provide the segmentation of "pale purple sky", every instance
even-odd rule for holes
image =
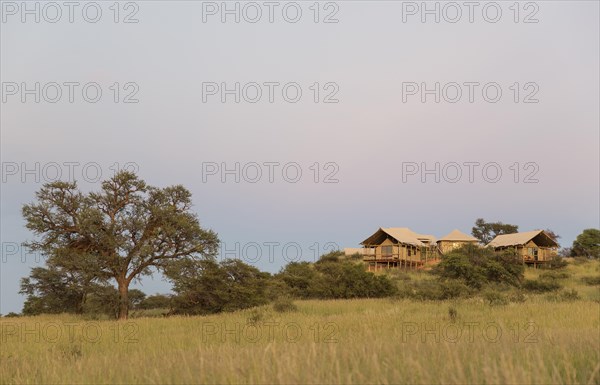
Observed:
[[[379,227],[409,227],[418,232],[442,236],[456,228],[469,233],[476,218],[517,224],[522,231],[548,227],[562,236],[561,244],[567,247],[584,228],[599,227],[599,4],[595,1],[545,1],[521,3],[517,11],[512,2],[478,3],[469,22],[469,8],[461,7],[462,16],[455,24],[456,10],[445,3],[427,2],[429,9],[440,6],[439,23],[421,8],[422,2],[364,1],[319,2],[317,24],[314,2],[277,2],[269,23],[269,9],[258,1],[263,17],[253,24],[257,9],[240,4],[240,23],[234,21],[235,14],[222,14],[221,2],[143,1],[119,9],[117,24],[111,2],[98,2],[103,14],[94,24],[95,8],[88,6],[86,20],[81,13],[85,2],[76,7],[70,24],[66,7],[55,24],[56,10],[40,7],[40,23],[20,8],[21,2],[2,1],[0,72],[2,84],[1,137],[2,178],[1,217],[2,250],[0,312],[20,311],[24,298],[18,294],[19,281],[37,262],[14,255],[11,246],[31,238],[19,213],[22,205],[31,201],[44,180],[53,178],[52,161],[67,175],[66,162],[78,162],[74,174],[84,189],[94,189],[94,163],[109,177],[116,164],[135,163],[142,178],[154,185],[182,184],[190,189],[202,224],[215,230],[226,244],[227,255],[245,258],[264,270],[275,272],[300,250],[304,260],[311,260],[331,246],[355,247]],[[101,87],[102,95],[96,104],[83,100],[81,86],[93,81]],[[141,289],[150,294],[170,290],[158,275],[144,280]],[[233,174],[207,175],[213,166],[233,168],[240,162],[240,183]],[[406,174],[414,164],[432,169],[439,162],[439,184],[433,174]],[[239,102],[213,85],[232,87],[240,82]],[[500,167],[503,176],[494,184],[494,167],[481,175],[485,164]],[[21,86],[32,88],[40,82],[39,104]],[[464,162],[479,162],[471,184]],[[80,83],[70,104],[66,82]],[[287,84],[287,100],[295,99],[297,86],[303,93],[296,103],[287,102],[281,90]],[[61,85],[62,97],[54,104],[47,100],[57,98],[53,81]],[[433,90],[439,82],[439,104],[423,88]],[[276,82],[272,104],[268,97],[269,82]],[[268,162],[278,163],[270,183]],[[132,91],[139,103],[122,103]],[[114,83],[119,83],[118,103],[114,103]],[[292,184],[298,166],[303,173],[299,181]],[[263,94],[255,104],[256,87],[258,83]],[[455,176],[455,164],[461,165],[462,177]],[[475,83],[472,103],[468,93],[470,84]],[[255,163],[261,166],[262,177],[257,178]],[[127,14],[138,23],[123,23]],[[298,7],[303,14],[292,24]],[[493,22],[498,8],[502,11],[497,22]],[[463,93],[454,104],[457,88]],[[494,104],[496,89],[503,91]],[[328,97],[338,103],[322,103]]]

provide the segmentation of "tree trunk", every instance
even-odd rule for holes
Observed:
[[[85,291],[81,294],[81,298],[77,306],[77,313],[82,315],[84,307],[86,300],[87,294]]]
[[[128,296],[128,284],[127,280],[123,278],[118,280],[118,287],[120,298],[119,311],[118,320],[126,320],[128,317],[128,309],[129,305]]]

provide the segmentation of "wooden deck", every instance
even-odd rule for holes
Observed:
[[[422,268],[426,265],[436,264],[440,261],[440,255],[414,256],[411,258],[403,258],[397,255],[380,256],[370,255],[363,256],[363,260],[367,266],[367,271],[375,271],[383,269],[394,269],[398,268],[403,269],[418,269]]]

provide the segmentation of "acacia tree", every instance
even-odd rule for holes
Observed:
[[[486,222],[483,218],[479,218],[475,221],[475,225],[472,229],[472,234],[475,238],[479,239],[481,243],[488,244],[492,240],[498,235],[515,233],[518,232],[518,225],[505,224],[501,222]]]
[[[586,256],[590,258],[600,258],[600,229],[589,228],[591,229],[584,229],[582,233],[578,235],[573,243],[572,248],[572,256]]]
[[[82,313],[88,294],[107,284],[108,276],[98,274],[98,267],[97,262],[92,256],[77,254],[64,249],[58,258],[56,253],[47,258],[46,267],[36,267],[32,269],[29,277],[22,278],[20,294],[27,294],[27,299],[24,305],[23,314],[29,314],[70,312]]]
[[[28,315],[46,313],[82,313],[85,299],[87,293],[83,283],[74,275],[69,272],[54,266],[48,268],[36,267],[31,270],[30,276],[21,280],[21,288],[20,293],[28,296],[24,304],[22,313]]]
[[[40,251],[56,261],[66,260],[87,267],[94,266],[93,274],[99,281],[110,277],[116,281],[119,293],[119,319],[127,319],[129,303],[128,295],[129,286],[132,281],[155,270],[162,270],[175,260],[189,258],[214,258],[217,252],[219,241],[216,233],[202,228],[197,217],[191,210],[191,193],[181,185],[162,188],[149,186],[132,172],[122,171],[102,183],[100,191],[85,194],[78,190],[76,182],[55,182],[44,185],[36,194],[37,202],[24,205],[22,211],[28,229],[39,237],[26,245],[33,251]]]

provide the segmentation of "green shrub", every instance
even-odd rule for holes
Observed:
[[[481,248],[471,245],[466,245],[445,255],[440,263],[433,269],[433,273],[440,277],[443,281],[454,280],[460,280],[470,288],[479,289],[490,283],[499,283],[514,286],[518,286],[523,279],[524,269],[521,261],[513,252],[495,252],[488,248]]]
[[[460,253],[461,250],[445,255],[440,263],[434,268],[433,272],[444,280],[463,280],[469,287],[480,288],[486,282],[485,273],[482,267],[472,262],[468,255]]]
[[[218,262],[214,260],[208,259],[204,260],[188,260],[174,261],[166,270],[166,275],[173,284],[173,290],[176,294],[171,298],[172,314],[200,315],[239,310],[267,304],[270,300],[267,292],[271,279],[270,274],[261,271],[236,259],[228,259]]]
[[[433,280],[424,280],[418,281],[412,283],[407,287],[404,292],[407,297],[418,300],[439,300],[443,299],[441,285],[439,281]]]
[[[565,290],[560,293],[562,299],[566,301],[572,301],[581,299],[581,298],[578,292],[574,289],[569,289],[571,290]]]
[[[414,292],[414,298],[420,300],[433,300],[435,301],[444,299],[441,282],[429,280],[425,280],[418,283],[415,288]]]
[[[562,257],[558,255],[556,255],[551,258],[549,262],[540,266],[542,269],[557,270],[565,268],[568,264],[566,260]]]
[[[397,287],[387,275],[378,275],[366,271],[363,265],[346,260],[340,259],[330,253],[322,257],[317,263],[299,262],[290,263],[276,276],[276,280],[283,282],[287,287],[287,291],[292,297],[308,299],[312,298],[319,299],[379,298],[392,296],[397,293]]]
[[[398,281],[397,284],[396,294],[394,296],[395,299],[399,299],[412,298],[414,297],[414,292],[413,285],[407,281]]]
[[[585,276],[580,279],[587,285],[593,286],[600,285],[600,276]]]
[[[440,283],[441,295],[441,299],[443,300],[463,297],[467,297],[471,295],[471,289],[467,285],[460,281],[449,281]]]
[[[546,279],[565,279],[570,277],[571,276],[568,272],[562,271],[548,271],[541,274],[540,274],[539,278]]]
[[[399,269],[391,269],[387,274],[391,279],[401,281],[408,281],[412,279],[410,275],[407,273]]]
[[[546,292],[555,291],[561,288],[560,284],[554,280],[546,279],[540,279],[536,280],[525,280],[522,285],[523,289],[531,292],[540,293]]]
[[[564,290],[560,292],[547,295],[546,297],[549,301],[558,302],[570,302],[581,299],[581,298],[578,292],[574,289],[569,289],[571,290]]]
[[[506,305],[510,302],[506,295],[503,294],[499,292],[492,290],[488,290],[483,293],[483,297],[491,306]]]
[[[286,297],[284,297],[277,299],[273,304],[273,310],[279,313],[290,312],[294,312],[298,310],[298,308],[290,298]]]
[[[165,317],[170,315],[170,308],[155,308],[153,309],[145,309],[135,310],[129,314],[129,318],[154,318]]]
[[[156,294],[154,295],[148,296],[139,303],[138,308],[146,310],[151,309],[166,309],[170,308],[171,300],[170,296],[161,294]]]
[[[342,260],[345,256],[343,252],[339,251],[333,251],[331,252],[320,256],[319,260],[315,263],[339,262],[338,261]]]
[[[359,253],[355,253],[348,256],[347,255],[347,259],[357,261],[362,261],[364,256]]]
[[[573,258],[573,264],[578,265],[586,264],[591,261],[590,260],[590,259],[586,257],[585,257],[578,256]]]

